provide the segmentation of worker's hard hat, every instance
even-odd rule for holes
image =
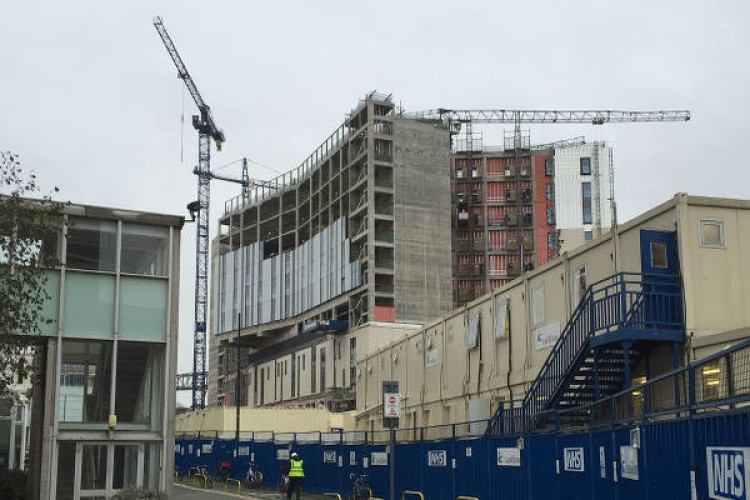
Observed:
[[[299,455],[295,452],[294,451],[291,455],[292,458],[297,458],[298,456]]]

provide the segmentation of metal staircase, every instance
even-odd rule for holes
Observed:
[[[510,408],[500,405],[487,431],[491,436],[504,431],[509,425],[501,419],[513,419],[513,427],[521,419],[525,425],[537,428],[549,422],[551,410],[569,410],[589,404],[601,398],[614,394],[630,384],[632,370],[639,362],[649,343],[658,342],[682,343],[684,339],[681,286],[678,277],[652,277],[634,273],[620,273],[590,286],[573,313],[520,406]],[[565,417],[576,419],[576,413],[568,411]],[[584,411],[578,418],[588,418]]]

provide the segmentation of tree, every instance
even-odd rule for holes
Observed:
[[[45,318],[42,314],[45,302],[51,298],[46,290],[47,276],[45,271],[57,265],[57,249],[59,236],[61,232],[63,204],[52,200],[50,195],[40,196],[40,188],[35,174],[23,172],[18,155],[8,152],[0,152],[0,396],[7,393],[9,386],[25,378],[28,373],[30,355],[39,339],[40,328],[45,324],[53,322],[54,318]]]

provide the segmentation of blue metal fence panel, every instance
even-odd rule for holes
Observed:
[[[647,499],[685,499],[691,497],[691,471],[695,476],[696,498],[708,498],[709,487],[722,498],[747,498],[747,484],[737,479],[750,464],[750,412],[745,408],[743,412],[722,410],[686,418],[640,423],[640,448],[631,447],[631,426],[589,431],[525,435],[519,464],[498,466],[498,449],[508,450],[517,449],[519,443],[515,438],[454,440],[427,442],[399,443],[396,447],[397,495],[407,489],[421,491],[427,500],[453,500],[460,495],[488,499],[530,500]],[[175,464],[185,475],[191,467],[204,466],[212,475],[221,461],[232,461],[231,476],[243,478],[250,460],[264,474],[266,486],[274,487],[278,482],[287,451],[294,448],[305,462],[306,476],[303,488],[309,493],[338,492],[345,498],[351,495],[351,473],[366,474],[375,497],[389,498],[389,467],[372,463],[373,453],[385,453],[384,445],[306,444],[288,444],[268,442],[243,442],[197,439],[185,439],[176,441]],[[622,462],[637,457],[637,465]],[[714,475],[708,475],[713,465]]]

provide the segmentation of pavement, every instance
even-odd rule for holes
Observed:
[[[272,490],[245,490],[238,492],[235,487],[229,486],[225,492],[223,484],[219,483],[212,489],[206,489],[190,485],[178,483],[174,483],[172,490],[172,499],[179,500],[201,500],[205,499],[216,500],[227,500],[232,498],[236,498],[260,500],[286,500],[286,494]],[[302,493],[300,500],[322,500],[322,496]]]

